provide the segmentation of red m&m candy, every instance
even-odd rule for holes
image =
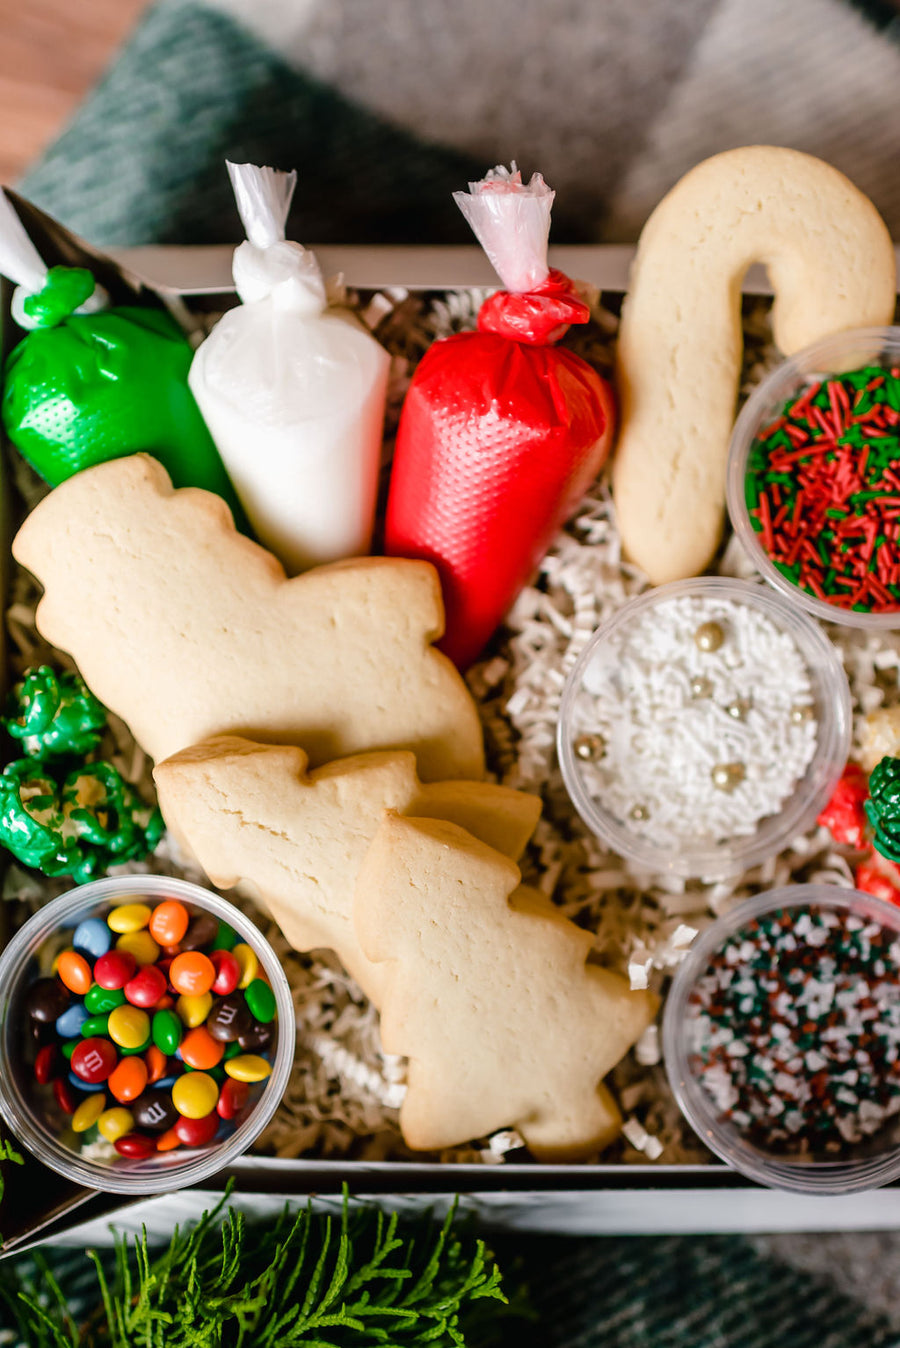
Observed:
[[[166,996],[167,988],[166,974],[154,965],[144,965],[124,984],[125,997],[132,1005],[146,1009],[157,1006],[162,997]]]
[[[137,966],[134,955],[124,950],[113,949],[100,957],[96,962],[94,968],[94,980],[103,988],[109,990],[122,989],[134,974]]]
[[[55,1077],[60,1065],[60,1057],[56,1045],[51,1043],[44,1046],[37,1053],[34,1064],[34,1075],[39,1084],[45,1085]]]
[[[227,996],[237,988],[241,977],[241,967],[238,961],[229,950],[214,950],[209,957],[215,969],[215,979],[210,990],[215,994],[221,996]]]
[[[145,1159],[155,1153],[157,1149],[156,1140],[144,1134],[132,1132],[117,1139],[113,1144],[117,1152],[124,1156],[135,1159]]]
[[[109,1040],[97,1037],[82,1040],[75,1048],[70,1061],[72,1070],[77,1077],[89,1084],[98,1084],[107,1080],[115,1069],[118,1059],[117,1051]]]
[[[185,1145],[191,1147],[198,1147],[206,1145],[213,1140],[219,1127],[220,1117],[215,1111],[199,1119],[181,1116],[174,1125],[174,1131],[179,1140]]]
[[[245,1105],[249,1097],[250,1089],[249,1084],[230,1078],[223,1085],[216,1107],[216,1111],[221,1119],[228,1120],[233,1119]]]

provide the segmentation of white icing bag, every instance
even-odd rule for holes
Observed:
[[[285,226],[297,175],[268,168],[227,164],[247,239],[234,251],[233,274],[241,305],[225,314],[195,354],[189,383],[258,540],[280,558],[288,574],[368,551],[373,527],[389,358],[383,348],[348,311],[327,309],[326,288],[314,253],[285,238]]]

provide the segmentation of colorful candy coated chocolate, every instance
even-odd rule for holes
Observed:
[[[217,930],[212,942],[212,950],[232,950],[238,940],[237,933],[228,923],[222,922],[217,923]]]
[[[241,1082],[254,1083],[265,1079],[271,1074],[271,1066],[265,1059],[258,1055],[248,1054],[241,1054],[225,1062],[225,1070],[228,1076]]]
[[[120,1104],[127,1104],[137,1099],[145,1088],[147,1083],[147,1066],[140,1057],[132,1056],[122,1059],[110,1077],[108,1083],[109,1089]]]
[[[86,995],[84,1004],[86,1009],[92,1016],[97,1015],[107,1014],[125,1002],[125,995],[121,988],[105,989],[95,982]]]
[[[181,1042],[183,1031],[182,1023],[177,1014],[170,1010],[157,1010],[153,1016],[151,1029],[153,1043],[163,1054],[170,1055],[175,1053]]]
[[[98,958],[94,966],[94,980],[101,987],[108,990],[121,989],[131,979],[137,966],[134,955],[127,951],[113,949]]]
[[[211,991],[218,996],[225,996],[237,989],[241,976],[241,966],[230,951],[221,949],[210,952],[210,958],[216,971],[216,975]]]
[[[240,992],[235,992],[216,1002],[206,1021],[206,1027],[211,1035],[222,1042],[229,1043],[238,1038],[240,1034],[248,1030],[253,1022],[244,997]]]
[[[82,1025],[80,1032],[84,1038],[96,1036],[103,1037],[108,1036],[108,1027],[109,1015],[99,1015],[87,1018]]]
[[[60,1068],[60,1056],[55,1044],[47,1044],[40,1049],[36,1055],[33,1069],[35,1078],[40,1085],[48,1084],[57,1074]]]
[[[120,1155],[134,1159],[145,1159],[154,1154],[157,1149],[155,1139],[139,1132],[132,1132],[120,1137],[113,1144],[116,1150]]]
[[[181,953],[173,959],[169,972],[169,982],[176,992],[189,996],[199,996],[210,991],[215,978],[215,969],[209,957],[198,951]]]
[[[77,1107],[71,1121],[71,1128],[77,1133],[82,1133],[97,1123],[106,1106],[106,1097],[104,1093],[98,1093],[89,1096]]]
[[[230,1078],[223,1084],[216,1107],[216,1110],[221,1119],[230,1120],[237,1115],[248,1101],[250,1088],[248,1083]]]
[[[148,1073],[148,1084],[154,1084],[166,1075],[167,1057],[155,1044],[151,1044],[143,1056]]]
[[[232,953],[239,963],[241,970],[241,974],[238,986],[245,990],[256,977],[258,972],[258,960],[254,951],[247,943],[237,943],[233,948]]]
[[[120,1047],[120,1052],[123,1057],[129,1056],[137,1054],[143,1055],[152,1045],[152,1038],[149,1034],[140,1044]]]
[[[155,963],[160,953],[159,947],[147,930],[141,929],[134,931],[123,933],[116,942],[116,948],[131,953],[139,966],[151,965]]]
[[[185,1145],[191,1147],[198,1147],[208,1145],[215,1138],[220,1122],[219,1116],[214,1111],[203,1117],[197,1118],[189,1116],[180,1116],[174,1126],[174,1130],[180,1141]]]
[[[259,1022],[253,1022],[249,1028],[238,1036],[237,1045],[241,1051],[256,1053],[266,1053],[275,1042],[276,1028],[274,1021],[267,1024]]]
[[[91,1093],[95,1091],[96,1087],[99,1083],[86,1081],[71,1071],[68,1074],[68,1080],[71,1086],[79,1093]]]
[[[77,1039],[71,1039],[64,1042],[60,1045],[61,1053],[68,1063],[69,1062],[73,1053],[79,1042]]]
[[[191,917],[186,933],[180,943],[183,951],[195,951],[212,944],[216,938],[220,925],[215,917],[207,912],[201,912]]]
[[[165,1152],[176,1149],[182,1143],[174,1128],[172,1128],[159,1135],[157,1142],[157,1151],[161,1152]]]
[[[194,1069],[208,1070],[217,1066],[224,1054],[224,1045],[215,1039],[202,1024],[189,1030],[182,1041],[180,1048],[183,1061]]]
[[[67,1115],[73,1115],[78,1105],[78,1099],[69,1081],[61,1077],[57,1077],[53,1082],[52,1088],[57,1103],[61,1111]]]
[[[91,967],[83,956],[73,949],[62,951],[58,958],[56,973],[67,989],[79,996],[86,994],[92,983]]]
[[[107,923],[111,930],[120,934],[138,931],[146,927],[149,923],[152,911],[148,905],[140,902],[134,902],[118,906],[110,911],[107,917]]]
[[[88,1018],[88,1012],[85,1004],[77,1002],[69,1006],[55,1022],[56,1033],[64,1038],[71,1038],[81,1034],[85,1023]]]
[[[213,999],[210,993],[206,992],[198,996],[191,996],[183,994],[178,997],[175,1008],[180,1019],[189,1029],[202,1025],[205,1021],[213,1005]]]
[[[157,965],[144,965],[124,986],[125,997],[132,1005],[146,1009],[157,1006],[161,998],[167,994],[167,978]]]
[[[68,992],[57,979],[48,977],[36,980],[27,990],[24,997],[24,1011],[33,1019],[42,1023],[56,1022],[69,1005],[70,999]]]
[[[138,1128],[151,1132],[164,1132],[174,1126],[179,1116],[172,1100],[171,1091],[161,1088],[152,1088],[145,1090],[132,1106],[135,1123]]]
[[[254,978],[245,989],[245,996],[248,1008],[256,1021],[267,1024],[274,1020],[276,1013],[276,1003],[275,996],[269,984],[259,978]]]
[[[97,1125],[100,1133],[107,1141],[113,1143],[119,1138],[132,1131],[134,1124],[133,1116],[129,1110],[121,1106],[111,1108],[101,1113],[97,1121]]]
[[[88,918],[79,923],[74,932],[72,942],[74,948],[87,957],[96,960],[109,951],[111,947],[113,938],[107,923],[100,918]]]
[[[219,1089],[214,1079],[206,1073],[195,1071],[178,1078],[172,1088],[172,1101],[178,1113],[189,1119],[200,1119],[214,1111],[219,1095]]]
[[[98,1037],[84,1039],[76,1046],[71,1059],[71,1067],[74,1074],[83,1081],[93,1085],[102,1083],[110,1077],[116,1067],[118,1056],[114,1047],[108,1040]]]
[[[157,905],[152,912],[149,924],[150,933],[160,946],[166,947],[177,946],[186,934],[190,920],[188,912],[184,905],[176,900],[167,900]]]
[[[145,1044],[150,1035],[151,1021],[146,1011],[134,1006],[124,1004],[110,1013],[108,1023],[108,1032],[111,1039],[119,1046],[126,1049],[134,1049]]]

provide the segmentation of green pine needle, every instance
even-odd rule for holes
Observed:
[[[314,1213],[310,1205],[293,1216],[286,1211],[272,1224],[247,1223],[240,1210],[224,1210],[231,1188],[221,1202],[188,1231],[176,1229],[167,1248],[153,1254],[145,1233],[130,1246],[124,1238],[117,1242],[109,1275],[93,1250],[97,1307],[79,1327],[72,1319],[64,1294],[43,1261],[37,1260],[40,1275],[35,1283],[0,1286],[0,1298],[15,1313],[23,1341],[35,1348],[380,1348],[417,1348],[421,1345],[476,1348],[498,1339],[497,1318],[523,1312],[508,1308],[500,1273],[484,1243],[454,1226],[455,1207],[439,1228],[427,1218],[402,1227],[397,1215],[370,1209],[351,1210],[346,1192],[340,1218]]]

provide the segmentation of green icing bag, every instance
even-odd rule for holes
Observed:
[[[166,311],[134,307],[113,307],[78,313],[73,311],[87,303],[95,287],[90,272],[79,268],[55,267],[48,270],[43,288],[20,301],[19,320],[31,329],[6,360],[2,415],[7,436],[27,461],[52,486],[93,465],[142,450],[161,461],[176,487],[200,487],[222,496],[231,507],[239,528],[246,522],[220,458],[186,381],[194,352],[180,328]]]

